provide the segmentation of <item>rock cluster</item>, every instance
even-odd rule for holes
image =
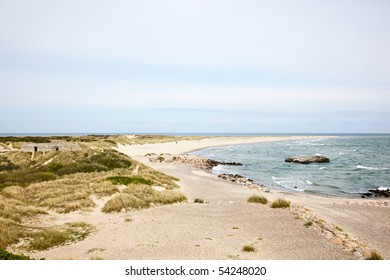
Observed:
[[[222,162],[210,159],[208,159],[196,156],[176,156],[168,155],[164,154],[164,155],[157,156],[153,155],[148,158],[152,162],[164,162],[173,164],[194,166],[203,169],[210,170],[214,167],[218,166],[219,165],[227,165],[242,166],[242,164],[237,162]]]
[[[289,162],[305,164],[314,163],[323,163],[330,162],[330,159],[326,157],[322,156],[315,155],[313,156],[301,156],[289,157],[285,159],[285,162]]]
[[[351,236],[336,225],[330,223],[314,215],[312,211],[304,207],[300,206],[294,206],[289,209],[298,219],[303,219],[304,222],[309,223],[313,227],[321,232],[324,237],[331,242],[341,247],[343,250],[351,252],[356,258],[361,259],[369,258],[371,254],[370,248],[364,243]]]
[[[249,178],[236,174],[227,174],[226,173],[218,175],[218,179],[219,178],[236,183],[247,186],[248,188],[255,189],[262,189],[266,191],[265,186],[257,183],[253,180]]]
[[[390,197],[390,188],[380,187],[376,189],[370,189],[369,192],[363,194],[362,197],[362,198],[374,196],[379,197]]]

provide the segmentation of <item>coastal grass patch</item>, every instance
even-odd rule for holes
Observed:
[[[271,208],[289,208],[290,206],[290,202],[281,198],[276,199],[271,205]]]
[[[5,248],[11,244],[17,243],[20,239],[25,237],[29,234],[28,233],[26,229],[21,227],[16,223],[13,221],[9,219],[5,219],[0,217],[0,246],[1,248]]]
[[[138,184],[149,185],[149,186],[153,184],[153,181],[137,176],[131,176],[133,177],[125,176],[112,176],[107,178],[108,181],[115,185],[123,185]]]
[[[384,259],[380,254],[375,251],[372,251],[370,257],[367,258],[367,260],[384,260]]]
[[[14,254],[9,252],[4,249],[0,247],[0,260],[32,260],[27,256]]]
[[[265,197],[257,195],[252,195],[252,196],[248,198],[247,202],[250,203],[255,203],[262,204],[266,205],[268,202],[268,201]]]
[[[106,213],[117,212],[121,212],[122,210],[123,209],[127,211],[133,209],[149,208],[150,204],[138,198],[131,194],[125,193],[121,193],[116,195],[108,201],[107,202],[102,209],[102,211]]]
[[[143,178],[147,180],[149,180],[153,182],[153,184],[161,186],[167,189],[172,189],[179,188],[179,186],[175,183],[180,180],[179,179],[175,177],[168,175],[156,170],[146,166],[146,165],[139,163],[138,175]]]
[[[242,251],[244,252],[251,253],[256,252],[256,250],[254,246],[252,245],[245,245],[244,247],[243,245]]]
[[[85,223],[81,222],[75,223],[68,223],[62,226],[41,230],[32,234],[30,237],[31,239],[30,243],[28,247],[29,250],[36,250],[41,251],[46,250],[50,248],[64,245],[83,240],[94,230],[94,227]]]
[[[156,191],[152,187],[148,185],[130,184],[123,192],[116,195],[109,200],[105,205],[102,210],[105,213],[125,211],[142,209],[150,207],[152,205],[161,205],[177,203],[186,201],[186,197],[179,193],[172,190]]]

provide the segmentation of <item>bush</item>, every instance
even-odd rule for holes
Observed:
[[[252,195],[252,196],[248,198],[247,202],[250,203],[254,203],[267,204],[268,202],[268,201],[265,197],[256,195]]]
[[[204,202],[204,200],[199,198],[197,198],[194,200],[194,204],[195,203],[203,204]]]
[[[154,183],[150,180],[145,179],[137,176],[130,177],[124,176],[111,176],[113,177],[109,177],[106,179],[112,183],[112,184],[117,185],[121,185],[138,184],[147,185],[149,186],[153,184]]]
[[[290,202],[280,198],[276,200],[272,203],[271,208],[289,208],[290,206]]]

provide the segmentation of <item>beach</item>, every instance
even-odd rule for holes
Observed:
[[[195,140],[139,145],[118,145],[117,150],[146,165],[179,179],[179,192],[187,197],[188,202],[169,205],[152,207],[144,210],[107,214],[101,212],[101,208],[107,199],[93,199],[97,206],[91,211],[79,211],[65,215],[53,213],[50,217],[51,221],[59,224],[69,221],[81,221],[91,224],[96,228],[95,232],[85,239],[79,242],[34,253],[33,257],[51,259],[262,259],[367,259],[372,251],[376,251],[385,258],[390,258],[390,247],[388,243],[390,211],[389,199],[357,199],[338,197],[328,197],[287,192],[252,185],[248,186],[224,180],[201,168],[188,165],[180,165],[163,162],[150,162],[146,154],[168,154],[179,156],[195,150],[216,146],[250,143],[266,141],[288,141],[309,138],[305,137],[217,137]],[[274,209],[267,205],[247,203],[247,199],[253,195],[261,195],[271,202],[278,198],[282,198],[291,202],[290,209]],[[252,252],[242,251],[245,245],[253,248]],[[202,200],[204,203],[194,203],[195,199]]]

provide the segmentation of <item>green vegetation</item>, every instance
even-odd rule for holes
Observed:
[[[384,258],[378,253],[374,251],[372,251],[371,254],[372,255],[368,258],[366,259],[369,260],[384,260]]]
[[[272,203],[271,208],[289,208],[290,206],[290,202],[280,198],[276,200]]]
[[[104,141],[113,145],[115,146],[118,144],[114,141],[109,139],[105,139]]]
[[[30,258],[26,256],[22,255],[17,255],[9,252],[5,250],[0,247],[0,260],[30,260]]]
[[[243,252],[254,252],[257,250],[251,245],[245,245],[242,249]]]
[[[24,187],[34,183],[56,180],[66,175],[81,173],[88,173],[108,171],[118,169],[130,168],[133,162],[126,156],[114,150],[103,150],[102,152],[94,154],[89,150],[85,150],[83,151],[60,153],[56,152],[48,153],[51,158],[57,160],[44,165],[44,161],[48,159],[42,155],[38,158],[39,162],[36,164],[29,162],[25,162],[25,159],[18,159],[21,163],[21,165],[17,165],[11,162],[13,165],[17,166],[17,170],[10,172],[0,172],[0,189],[9,186],[18,185]],[[10,169],[10,165],[8,162],[7,169]]]
[[[88,135],[90,136],[21,137],[0,137],[0,146],[4,147],[8,145],[19,149],[23,143],[31,142],[40,143],[48,143],[54,140],[78,142],[82,150],[65,152],[61,151],[35,152],[33,158],[31,152],[11,151],[0,154],[0,248],[5,248],[16,243],[21,250],[43,250],[55,246],[60,246],[83,239],[93,230],[88,224],[67,224],[44,228],[33,226],[40,224],[40,215],[46,215],[52,211],[59,213],[88,210],[96,206],[93,199],[108,196],[112,196],[102,210],[106,212],[116,212],[126,210],[140,209],[153,206],[187,201],[183,195],[172,190],[178,187],[176,183],[178,179],[147,167],[112,149],[113,143],[134,144],[146,143],[145,141],[173,141],[174,137],[140,138],[136,137],[100,135]],[[6,251],[1,251],[1,258],[12,258]],[[123,185],[128,186],[122,192],[117,185]],[[152,186],[159,186],[156,191]]]
[[[121,185],[138,184],[151,185],[154,183],[150,180],[139,177],[133,176],[135,177],[119,176],[111,176],[113,177],[108,177],[107,180],[116,185]]]
[[[250,203],[254,203],[267,204],[268,202],[268,201],[265,197],[256,195],[252,195],[252,196],[248,198],[247,202]]]

